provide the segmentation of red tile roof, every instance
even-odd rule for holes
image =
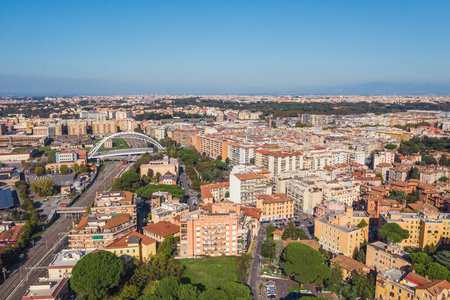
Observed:
[[[143,227],[143,231],[147,231],[156,235],[164,238],[170,235],[173,235],[179,232],[180,232],[180,227],[169,222],[165,221],[161,221],[161,222],[156,223]]]
[[[156,243],[156,241],[152,239],[137,232],[134,231],[115,241],[107,246],[106,247],[107,249],[116,248],[124,248],[128,246],[127,241],[128,238],[132,236],[136,236],[140,238],[140,243],[144,245],[149,245],[153,243]]]

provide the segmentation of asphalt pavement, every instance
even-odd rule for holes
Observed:
[[[250,281],[250,285],[251,291],[253,295],[253,299],[259,299],[259,289],[260,277],[261,265],[260,261],[262,258],[260,254],[261,250],[261,247],[265,240],[266,236],[266,228],[269,224],[262,224],[259,231],[258,235],[255,239],[254,250],[254,257],[251,263]]]

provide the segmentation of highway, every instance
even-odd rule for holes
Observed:
[[[52,262],[53,255],[61,251],[64,247],[67,241],[67,235],[72,225],[72,222],[75,221],[74,217],[61,217],[54,222],[40,237],[33,247],[29,251],[26,258],[19,266],[15,266],[14,270],[8,275],[6,280],[0,287],[0,299],[7,300],[20,299],[27,292],[29,285],[36,281],[40,277],[46,276],[47,272],[46,267]],[[112,182],[115,176],[120,170],[121,162],[115,162],[106,165],[93,184],[73,205],[75,207],[87,207],[94,200],[96,192],[101,192],[105,190],[108,185]]]

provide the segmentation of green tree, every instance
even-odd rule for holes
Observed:
[[[450,179],[448,177],[444,176],[443,176],[439,178],[438,181],[442,182],[446,182]]]
[[[234,299],[247,300],[252,300],[252,295],[251,297],[250,289],[245,285],[241,283],[233,282],[227,282],[222,286],[222,290],[227,294],[230,300]]]
[[[448,269],[450,269],[450,251],[446,250],[444,250],[436,253],[435,254],[433,257],[434,261],[444,266]]]
[[[61,174],[62,174],[64,175],[69,173],[69,168],[65,165],[61,165],[59,170]]]
[[[272,225],[269,225],[266,230],[266,236],[268,239],[273,237],[272,236],[273,232],[277,229]]]
[[[73,172],[75,173],[79,173],[80,172],[80,168],[78,164],[77,163],[73,163],[71,167]]]
[[[338,292],[334,290],[337,289],[334,285],[341,286],[343,282],[343,273],[342,268],[338,265],[334,264],[331,269],[331,274],[329,278],[325,281],[327,288],[332,290],[336,292]]]
[[[408,178],[411,179],[419,179],[419,171],[417,167],[411,167],[410,171],[408,173]]]
[[[179,287],[178,294],[178,298],[181,300],[197,300],[199,297],[200,293],[196,287],[190,284],[183,284]]]
[[[376,176],[377,177],[381,178],[381,181],[384,182],[384,179],[382,174],[381,173],[377,173]]]
[[[36,175],[39,176],[44,174],[45,172],[45,167],[41,165],[37,165],[35,168],[35,170],[34,170]]]
[[[138,287],[134,285],[125,285],[125,286],[118,297],[117,296],[117,300],[133,300],[138,298],[140,294],[140,291]]]
[[[176,277],[169,277],[162,279],[159,283],[156,292],[156,297],[157,295],[159,299],[178,299],[178,295],[180,283],[179,279]]]
[[[262,244],[261,249],[261,255],[264,257],[272,259],[274,256],[274,242],[270,239],[268,239]]]
[[[379,231],[379,234],[382,239],[389,243],[399,243],[403,240],[409,238],[409,231],[401,228],[397,223],[387,223],[383,225]]]
[[[396,149],[398,147],[396,145],[392,144],[387,144],[385,147],[385,149],[392,150]]]
[[[148,169],[147,176],[151,179],[153,179],[154,175],[154,171],[152,169]]]
[[[112,289],[118,286],[124,274],[124,270],[123,261],[114,254],[107,251],[98,251],[86,255],[76,264],[72,271],[72,275],[70,283],[71,287],[74,291],[90,300],[103,299],[108,293]]]
[[[225,162],[228,166],[230,162],[230,161],[231,160],[227,157],[225,160]]]
[[[158,172],[157,172],[154,177],[154,181],[158,182],[161,176],[162,175]]]
[[[414,264],[423,264],[425,265],[431,262],[432,262],[432,258],[425,253],[423,252],[415,252],[417,253],[412,253],[409,255],[411,260]]]
[[[87,167],[83,164],[82,163],[79,167],[79,172],[82,173],[86,173],[88,171]]]
[[[44,197],[53,195],[56,191],[57,186],[54,184],[53,180],[49,179],[40,179],[30,185],[30,187],[31,191],[37,193],[39,196]]]
[[[290,239],[295,240],[301,239],[302,240],[309,239],[308,237],[302,229],[296,227],[293,221],[290,221],[285,229],[283,233],[282,238],[284,240]]]
[[[351,281],[352,285],[355,287],[356,293],[362,297],[362,299],[374,299],[375,293],[375,285],[366,274],[362,273],[358,273],[358,274],[352,276]]]
[[[286,274],[294,277],[296,281],[303,283],[309,283],[314,282],[319,285],[324,280],[328,279],[331,275],[331,270],[324,263],[324,259],[320,252],[315,250],[309,246],[299,243],[289,243],[283,251],[281,258],[281,263]]]
[[[446,279],[449,277],[450,273],[450,271],[445,267],[435,262],[432,262],[427,265],[426,276],[427,274],[430,279],[439,279],[441,280]]]
[[[121,177],[120,176],[121,181],[121,185],[122,189],[126,190],[130,190],[132,188],[133,184],[139,182],[140,180],[140,176],[136,172],[130,171],[126,171],[128,172],[123,173]]]
[[[201,294],[199,298],[201,300],[229,300],[229,298],[226,292],[223,290],[214,289],[210,288],[211,289],[208,289]]]
[[[360,262],[365,263],[366,261],[366,255],[364,249],[360,249],[357,254],[356,259],[357,260]]]
[[[274,255],[275,263],[279,263],[280,258],[283,251],[285,247],[285,242],[282,240],[276,240],[278,241],[274,241]]]

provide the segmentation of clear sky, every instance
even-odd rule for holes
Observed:
[[[137,1],[92,0],[86,1],[0,0],[0,92],[51,91],[82,93],[95,91],[99,93],[132,93],[271,92],[298,91],[309,88],[359,84],[377,81],[411,83],[450,83],[450,1],[379,0],[337,1],[310,0],[206,1],[183,0]]]

